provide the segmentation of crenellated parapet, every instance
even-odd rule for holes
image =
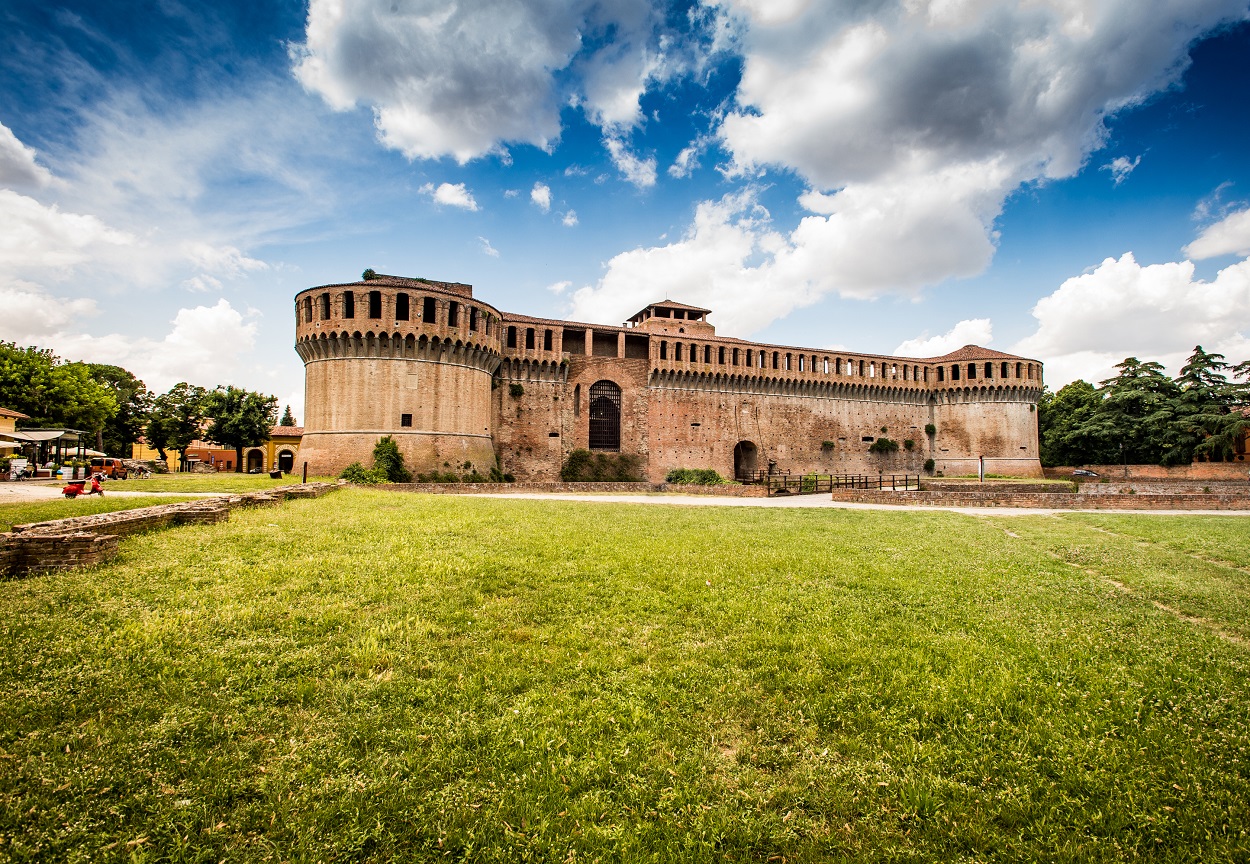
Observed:
[[[358,334],[363,338],[369,334],[420,338],[479,346],[496,354],[500,353],[502,331],[500,312],[493,307],[472,298],[472,286],[395,277],[379,277],[367,281],[319,286],[299,293],[295,299],[297,344],[327,334]]]
[[[295,345],[297,353],[306,364],[319,361],[339,359],[389,359],[434,362],[475,368],[492,374],[500,363],[500,353],[487,344],[420,335],[399,332],[385,333],[339,331],[317,333],[299,341]]]
[[[557,362],[524,358],[505,358],[498,366],[496,377],[505,381],[528,382],[546,382],[564,384],[568,379],[568,361]]]

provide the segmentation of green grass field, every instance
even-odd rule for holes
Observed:
[[[1103,515],[977,518],[948,513],[649,506],[406,495],[353,488],[319,499],[233,514],[228,524],[176,529],[126,540],[118,561],[100,568],[0,584],[0,859],[68,861],[438,861],[1244,861],[1250,858],[1250,519]]]
[[[200,492],[245,493],[298,483],[303,479],[299,474],[284,475],[282,479],[271,479],[268,474],[222,473],[185,473],[155,474],[149,479],[108,480],[106,484],[106,490],[149,492]],[[310,477],[310,481],[331,479],[323,477]]]

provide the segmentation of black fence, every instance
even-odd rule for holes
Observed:
[[[915,491],[920,489],[920,475],[900,474],[838,474],[791,474],[787,471],[777,472],[758,471],[738,474],[739,483],[768,486],[768,495],[783,495],[829,493],[841,489]]]

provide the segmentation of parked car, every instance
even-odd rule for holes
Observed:
[[[1076,469],[1072,472],[1074,477],[1098,477],[1099,475],[1095,472],[1085,469]]]
[[[90,475],[100,474],[111,479],[126,479],[128,475],[128,470],[121,459],[106,457],[93,457],[90,462]]]

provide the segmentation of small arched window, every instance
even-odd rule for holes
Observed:
[[[621,388],[612,381],[602,380],[593,384],[589,391],[589,446],[591,450],[612,451],[620,451]]]
[[[312,297],[305,297],[303,302],[304,310],[304,317],[305,323],[311,323],[313,319]]]

